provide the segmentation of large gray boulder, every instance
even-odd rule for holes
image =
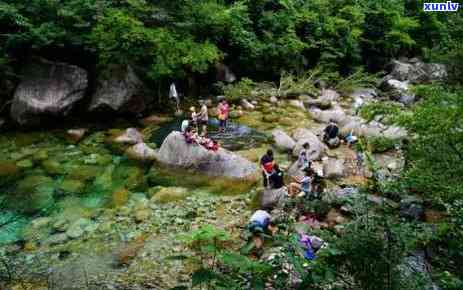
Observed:
[[[389,98],[395,101],[397,101],[405,105],[413,104],[412,103],[416,100],[415,96],[409,89],[409,82],[407,81],[401,81],[394,79],[388,79],[383,82],[382,87],[384,90],[388,92],[389,96]]]
[[[260,200],[260,204],[261,208],[266,208],[264,209],[273,208],[279,206],[283,201],[287,195],[287,187],[283,187],[279,189],[265,189],[261,194]]]
[[[355,99],[360,98],[366,101],[374,99],[378,97],[378,95],[375,89],[371,88],[359,88],[357,89],[356,89],[351,93],[349,95],[350,98]]]
[[[317,108],[314,108],[310,110],[311,115],[313,119],[321,123],[328,123],[331,121],[329,120],[334,120],[337,124],[342,126],[343,125],[348,121],[348,117],[342,108],[338,107],[336,107],[330,110],[321,110]]]
[[[156,153],[156,160],[161,163],[168,165],[197,170],[199,172],[212,176],[221,176],[231,178],[242,178],[249,177],[257,173],[258,169],[256,165],[248,160],[236,154],[221,148],[217,151],[206,150],[203,146],[195,144],[187,144],[184,137],[180,132],[174,131],[167,136],[160,148]]]
[[[319,97],[320,99],[332,102],[334,101],[338,101],[340,97],[340,94],[334,90],[330,89],[322,89],[320,97]]]
[[[274,139],[275,144],[278,149],[282,151],[289,151],[293,149],[296,144],[296,142],[289,136],[283,131],[279,129],[276,129],[272,131],[272,135]]]
[[[136,75],[131,67],[110,66],[103,72],[98,77],[96,90],[92,97],[89,107],[89,111],[98,111],[107,110],[115,112],[136,113],[142,112],[146,107],[146,101],[143,95],[143,83]]]
[[[310,156],[311,160],[316,160],[320,159],[326,148],[326,147],[319,139],[314,133],[309,130],[302,128],[297,128],[293,134],[293,138],[297,141],[293,149],[293,156],[297,157],[302,149],[305,143],[310,143]]]
[[[434,63],[425,63],[417,59],[415,59],[402,61],[394,60],[389,64],[390,73],[387,77],[391,79],[395,79],[401,81],[407,81],[414,84],[419,83],[428,82],[438,80],[442,80],[447,77],[447,73],[446,66],[442,64]]]
[[[37,125],[43,121],[53,117],[62,117],[67,115],[79,100],[84,97],[88,82],[87,77],[87,72],[83,69],[76,66],[63,63],[40,60],[27,64],[23,72],[22,80],[16,89],[11,107],[11,118],[21,125]]]

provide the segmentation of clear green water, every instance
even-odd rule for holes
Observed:
[[[192,189],[202,188],[214,194],[236,194],[248,189],[251,184],[231,182],[226,180],[214,180],[188,172],[162,168],[155,165],[141,164],[128,160],[120,150],[107,141],[114,130],[95,130],[88,132],[77,145],[65,139],[65,130],[59,130],[39,132],[15,132],[3,133],[0,138],[0,245],[21,240],[24,235],[24,230],[31,221],[39,217],[63,214],[74,216],[76,219],[82,216],[91,216],[93,212],[100,208],[122,205],[130,194],[142,193],[149,196],[150,188],[158,186],[180,186]],[[245,148],[266,141],[266,136],[248,128],[238,126],[226,134],[216,136],[229,148]],[[173,130],[178,129],[179,121],[164,125],[148,140],[158,144]],[[211,130],[214,134],[215,126],[211,126]]]

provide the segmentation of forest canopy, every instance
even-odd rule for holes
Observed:
[[[451,64],[453,70],[461,69],[461,42],[463,23],[460,13],[431,13],[423,12],[421,1],[393,0],[389,1],[267,0],[249,1],[201,0],[158,1],[142,0],[37,0],[25,1],[7,0],[0,3],[1,40],[0,45],[0,63],[2,79],[13,79],[21,63],[32,56],[53,56],[81,66],[103,68],[109,64],[131,64],[141,71],[146,79],[155,82],[163,79],[184,78],[190,75],[206,72],[219,62],[227,64],[240,76],[269,79],[276,79],[282,71],[299,72],[320,65],[335,71],[347,74],[362,65],[373,71],[381,69],[392,58],[403,56],[421,56],[426,60],[439,60]]]

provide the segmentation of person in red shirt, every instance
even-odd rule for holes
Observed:
[[[274,170],[274,163],[273,152],[270,148],[265,155],[263,155],[260,161],[261,168],[263,173],[263,184],[265,188],[269,185],[269,178],[272,174]]]

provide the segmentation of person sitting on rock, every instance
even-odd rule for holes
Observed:
[[[308,142],[303,144],[303,147],[299,153],[297,164],[298,164],[299,169],[304,170],[311,167],[310,152],[309,153],[310,145]]]
[[[294,197],[297,193],[299,198],[307,195],[311,195],[312,184],[314,173],[313,169],[308,168],[304,169],[305,175],[301,177],[302,176],[294,176],[293,178],[293,182],[290,183],[288,193],[289,197]]]
[[[346,142],[348,146],[348,147],[352,147],[356,142],[357,144],[358,138],[358,137],[354,135],[353,136],[353,131],[351,130],[347,135],[345,138]]]
[[[269,180],[270,186],[272,189],[279,189],[285,186],[284,181],[284,175],[282,170],[280,169],[278,164],[274,164],[273,169],[273,173],[269,176]]]
[[[273,152],[271,149],[267,150],[266,154],[261,157],[260,163],[263,174],[263,184],[266,189],[269,184],[269,177],[270,177],[274,170],[274,164],[275,164],[273,156]]]
[[[197,134],[195,132],[194,128],[192,126],[188,126],[185,130],[183,134],[185,138],[186,143],[190,144],[195,143],[196,143],[197,139],[196,141]]]
[[[252,237],[254,244],[255,249],[258,250],[262,249],[263,243],[263,234],[268,234],[272,235],[276,233],[277,229],[277,225],[272,220],[271,215],[267,211],[263,210],[258,210],[253,213],[250,219],[247,228],[252,233]]]
[[[330,119],[330,122],[328,126],[324,129],[324,133],[323,140],[330,148],[335,148],[339,146],[340,145],[340,141],[338,136],[339,132],[339,129],[337,125],[333,119]]]
[[[190,124],[190,121],[187,119],[186,119],[182,121],[181,126],[181,132],[184,133],[185,133],[186,130]]]
[[[197,139],[197,143],[209,150],[216,151],[219,149],[219,145],[217,141],[213,140],[213,139],[202,136],[198,136]]]

